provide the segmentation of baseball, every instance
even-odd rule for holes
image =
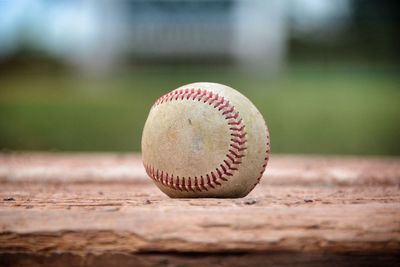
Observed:
[[[217,197],[222,198],[236,198],[246,196],[259,182],[265,170],[269,157],[270,145],[268,128],[261,114],[250,100],[234,89],[221,84],[204,82],[200,82],[182,86],[160,97],[154,104],[151,109],[144,127],[142,138],[142,159],[147,174],[164,193],[173,198]]]

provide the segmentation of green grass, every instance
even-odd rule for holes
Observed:
[[[258,73],[254,73],[233,69],[218,67],[191,67],[179,66],[172,69],[166,67],[140,68],[104,77],[86,78],[72,74],[61,74],[37,73],[0,76],[0,147],[4,150],[49,150],[72,151],[140,151],[141,132],[150,107],[157,97],[183,84],[196,81],[213,81],[227,84],[238,89],[254,102],[265,117],[270,128],[272,149],[276,153],[368,154],[400,155],[400,96],[399,79],[396,74],[385,71],[346,67],[323,68],[316,66],[298,66],[275,78]]]

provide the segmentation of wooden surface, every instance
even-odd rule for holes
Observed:
[[[248,197],[240,199],[171,199],[161,193],[146,175],[141,165],[139,155],[89,154],[53,154],[23,153],[23,154],[0,154],[0,266],[70,266],[120,266],[125,263],[141,266],[196,266],[200,265],[230,266],[271,265],[328,266],[360,266],[395,265],[399,262],[400,240],[400,160],[396,158],[380,158],[273,156],[261,182]]]

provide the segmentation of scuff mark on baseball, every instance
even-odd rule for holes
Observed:
[[[270,142],[268,129],[261,114],[250,100],[234,89],[221,84],[204,82],[199,82],[182,86],[160,97],[152,107],[144,127],[142,138],[142,157],[144,166],[148,175],[163,192],[173,198],[211,197],[228,198],[245,197],[259,182],[264,172],[268,162],[270,150]]]

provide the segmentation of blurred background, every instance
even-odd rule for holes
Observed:
[[[400,46],[400,14],[395,1],[327,0],[124,0],[117,1],[97,0],[82,1],[43,0],[0,0],[0,148],[4,151],[22,150],[69,151],[140,151],[141,132],[150,107],[159,96],[184,84],[199,81],[208,81],[226,84],[239,90],[254,102],[266,119],[270,130],[273,153],[296,153],[394,155],[400,155],[400,78],[399,74]]]

